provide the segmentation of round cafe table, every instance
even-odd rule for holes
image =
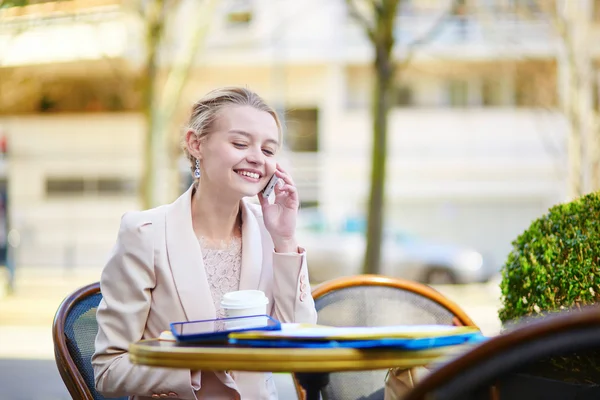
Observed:
[[[134,364],[160,367],[187,368],[194,370],[210,370],[221,371],[225,370],[299,373],[298,378],[307,395],[307,400],[318,399],[322,388],[327,384],[329,372],[385,369],[395,367],[415,367],[441,361],[456,353],[458,346],[415,351],[396,349],[372,349],[364,350],[340,348],[328,349],[302,348],[272,348],[240,347],[232,345],[206,346],[193,345],[155,339],[138,341],[130,345],[129,356]]]

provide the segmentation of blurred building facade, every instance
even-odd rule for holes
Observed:
[[[448,17],[436,37],[416,50],[412,64],[398,73],[390,128],[387,198],[389,219],[415,234],[473,246],[500,264],[513,238],[535,218],[566,196],[566,121],[556,110],[561,95],[558,82],[562,73],[553,30],[545,17],[520,18],[522,2],[514,0],[466,0],[457,13]],[[144,132],[135,77],[142,55],[140,25],[127,3],[115,0],[71,0],[3,10],[0,25],[0,128],[9,145],[5,178],[8,183],[11,225],[20,233],[19,264],[83,266],[101,265],[115,238],[121,214],[140,207],[136,193],[142,175]],[[334,220],[363,211],[368,193],[371,146],[370,93],[372,50],[362,30],[351,18],[343,0],[223,0],[212,26],[205,50],[199,55],[183,94],[182,117],[190,104],[208,90],[223,85],[245,85],[259,92],[285,115],[287,156],[305,206],[317,205]],[[405,57],[406,45],[430,29],[447,5],[437,0],[406,1],[398,16],[398,59]],[[178,21],[167,35],[162,51],[164,61],[179,46],[192,21],[184,0],[172,17]],[[600,25],[600,1],[585,0],[594,30]],[[173,163],[183,181],[189,172],[185,163]],[[164,198],[173,199],[182,188],[176,184]],[[180,131],[168,132],[174,139]]]

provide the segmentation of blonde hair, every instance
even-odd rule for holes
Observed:
[[[194,171],[196,159],[188,152],[185,136],[190,131],[194,133],[198,139],[202,139],[211,133],[212,125],[221,110],[229,106],[249,106],[261,111],[269,113],[274,119],[278,128],[279,138],[280,145],[282,141],[282,128],[280,120],[275,110],[266,104],[266,102],[256,93],[248,89],[240,87],[223,87],[211,91],[199,100],[193,105],[190,117],[188,123],[184,132],[184,136],[182,145],[184,153],[190,162],[192,172]]]

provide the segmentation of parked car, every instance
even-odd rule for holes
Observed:
[[[440,243],[419,238],[416,236],[388,226],[384,230],[384,237],[382,245],[382,257],[381,274],[433,284],[442,284],[484,282],[490,279],[496,271],[490,264],[486,263],[481,253],[475,250],[447,243]],[[336,277],[353,275],[361,273],[363,259],[366,246],[364,218],[347,218],[341,226],[337,227],[327,224],[317,210],[303,210],[300,215],[298,234],[299,241],[307,250],[307,259],[311,281],[322,282]]]

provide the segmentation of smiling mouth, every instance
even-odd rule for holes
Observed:
[[[253,172],[246,171],[242,170],[237,170],[236,173],[245,177],[247,177],[258,180],[259,179],[261,178],[261,175],[257,173]]]

